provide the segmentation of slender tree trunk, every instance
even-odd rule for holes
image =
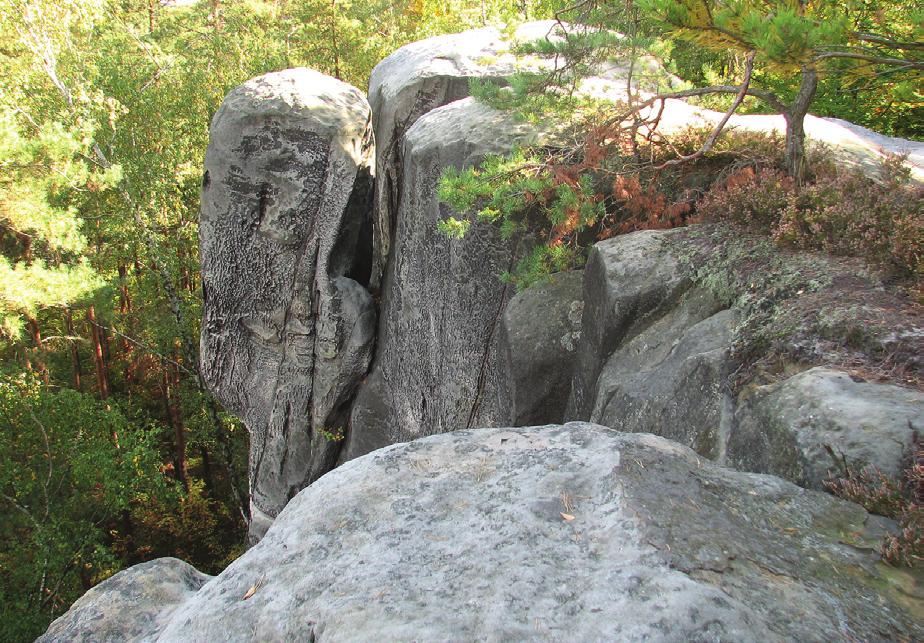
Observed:
[[[82,367],[73,322],[73,316],[71,308],[65,308],[64,313],[65,329],[68,336],[68,340],[70,351],[72,370],[72,382],[75,390],[80,391],[82,387]]]
[[[109,393],[109,388],[108,379],[102,344],[100,339],[101,333],[96,319],[94,307],[90,306],[87,311],[87,320],[90,328],[93,347],[93,353],[96,370],[97,385],[100,399],[104,400],[108,399]]]
[[[112,362],[112,358],[110,348],[109,337],[106,329],[102,325],[98,325],[99,340],[102,351],[103,361],[106,366],[107,380],[107,384],[111,384],[108,379],[108,374],[109,366]]]
[[[23,261],[28,264],[32,262],[33,257],[32,250],[32,238],[30,235],[18,232],[14,232],[15,235],[22,246],[21,256]]]
[[[221,30],[221,21],[220,14],[221,0],[210,0],[210,12],[213,22],[214,31],[217,36]]]
[[[166,413],[174,433],[174,454],[173,458],[175,474],[187,492],[189,491],[186,457],[186,443],[185,428],[175,399],[171,392],[174,384],[172,375],[164,364],[162,380],[163,401]]]
[[[336,0],[331,0],[331,36],[332,50],[334,65],[335,76],[338,80],[342,80],[340,65],[340,59],[339,44],[337,28],[337,11]]]
[[[199,447],[202,465],[202,478],[204,482],[207,494],[211,498],[218,498],[216,493],[215,484],[212,472],[211,461],[211,456],[207,448],[204,445]]]
[[[38,371],[43,382],[47,385],[49,384],[49,375],[46,363],[44,357],[44,346],[38,321],[30,316],[26,319],[34,346],[35,363],[37,372]]]
[[[131,296],[127,281],[127,266],[120,264],[118,268],[120,287],[120,304],[119,308],[123,324],[127,324],[127,317],[131,313],[133,308]],[[127,338],[122,337],[121,342],[121,349],[125,362],[124,376],[127,387],[134,384],[136,367],[134,348]]]
[[[787,173],[796,181],[797,185],[801,185],[805,177],[805,142],[804,119],[817,90],[818,80],[816,69],[807,66],[802,68],[802,78],[798,94],[788,110],[784,115],[786,122],[786,151],[785,160]]]
[[[130,293],[127,282],[127,269],[125,265],[120,264],[118,267],[118,271],[120,286],[120,313],[125,315],[132,311],[132,303]]]

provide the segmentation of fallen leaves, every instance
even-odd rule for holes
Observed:
[[[241,600],[247,600],[253,597],[263,584],[264,584],[265,578],[260,578],[257,582],[252,585],[243,596]]]

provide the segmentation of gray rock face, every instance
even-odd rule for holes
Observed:
[[[368,281],[370,247],[372,146],[368,104],[357,89],[308,69],[295,69],[254,78],[229,93],[213,120],[206,157],[200,228],[204,307],[201,346],[201,371],[222,405],[241,417],[251,434],[250,471],[252,538],[258,538],[293,494],[334,466],[339,445],[326,439],[318,430],[345,426],[349,411],[344,405],[370,362],[375,326],[373,300],[361,284]]]
[[[378,285],[392,247],[402,195],[404,166],[403,149],[404,135],[420,117],[436,108],[469,96],[469,81],[473,78],[487,78],[500,79],[522,69],[524,64],[538,66],[543,63],[533,58],[518,61],[510,51],[511,45],[518,41],[538,39],[551,32],[554,26],[552,20],[523,24],[509,40],[505,40],[496,28],[487,28],[434,37],[401,47],[383,60],[374,68],[370,79],[369,96],[375,130],[377,179],[375,189],[375,263],[373,271],[373,283]]]
[[[584,305],[582,292],[583,276],[582,270],[552,275],[549,281],[537,284],[517,294],[511,299],[502,316],[500,334],[500,358],[502,362],[506,398],[509,409],[508,421],[515,427],[562,421],[571,388],[571,380],[577,345],[581,335],[581,320]]]
[[[711,459],[721,459],[733,420],[734,403],[724,384],[728,376],[729,352],[737,316],[732,310],[722,310],[710,295],[700,289],[692,289],[683,294],[677,305],[639,334],[619,347],[605,364],[598,379],[595,406],[590,420],[624,431],[653,433],[676,441]]]
[[[882,525],[858,506],[767,476],[734,472],[706,462],[690,450],[653,435],[621,433],[595,425],[575,423],[563,426],[462,431],[393,446],[350,462],[321,478],[289,503],[263,540],[176,610],[156,635],[123,640],[197,641],[546,640],[744,641],[921,640],[924,629],[915,619],[922,602],[902,593],[889,581],[907,582],[908,575],[878,563],[873,544]]]
[[[504,152],[535,137],[533,129],[468,98],[430,112],[415,123],[405,137],[403,180],[393,254],[384,283],[377,351],[372,373],[360,389],[354,405],[345,456],[350,459],[377,447],[430,434],[475,426],[490,426],[505,423],[506,411],[499,402],[501,381],[497,342],[501,315],[514,289],[500,280],[500,274],[510,269],[517,256],[517,241],[502,239],[497,226],[486,223],[474,224],[462,240],[449,240],[435,225],[448,214],[436,195],[437,179],[445,167],[470,167],[488,154]]]
[[[760,387],[743,397],[737,412],[737,427],[728,445],[728,460],[731,465],[745,470],[772,473],[809,488],[822,489],[828,471],[840,471],[825,449],[826,444],[854,470],[870,465],[895,478],[899,478],[904,460],[911,452],[914,431],[924,435],[924,393],[894,386],[853,381],[848,374],[819,367],[803,372],[777,384]]]
[[[174,558],[163,558],[133,566],[117,574],[91,589],[73,604],[67,613],[52,623],[44,635],[38,639],[39,643],[77,642],[108,643],[154,640],[166,625],[176,608],[190,599],[211,577],[201,573],[187,563]]]
[[[652,433],[673,439],[705,456],[721,461],[734,420],[734,401],[724,385],[728,375],[730,350],[738,314],[722,307],[706,290],[693,286],[688,269],[679,260],[670,241],[679,231],[668,231],[641,231],[601,242],[594,247],[585,270],[583,328],[566,419],[586,419],[624,431]]]
[[[597,381],[603,365],[619,346],[626,343],[672,308],[692,283],[666,242],[677,231],[641,231],[597,243],[591,251],[584,273],[584,313],[571,394],[565,415],[566,419],[589,420],[594,409],[597,391]]]

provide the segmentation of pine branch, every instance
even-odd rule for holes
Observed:
[[[655,170],[661,170],[671,166],[677,165],[700,158],[712,149],[728,121],[741,104],[748,92],[754,65],[756,52],[752,51],[748,55],[746,61],[745,76],[739,91],[730,107],[704,143],[696,152],[671,159],[656,167]]]

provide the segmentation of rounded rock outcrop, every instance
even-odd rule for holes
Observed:
[[[340,466],[294,497],[263,540],[170,613],[158,617],[143,637],[125,636],[123,640],[186,642],[226,641],[519,640],[738,641],[920,640],[924,633],[919,619],[921,600],[903,592],[911,574],[878,563],[875,544],[885,525],[856,505],[769,476],[737,472],[712,464],[685,447],[649,434],[627,434],[583,422],[541,427],[458,431],[389,447]],[[83,621],[75,630],[92,639],[95,624]],[[72,610],[56,623],[65,628],[77,614]]]
[[[371,235],[372,139],[369,107],[363,95],[353,87],[309,69],[294,69],[254,78],[230,92],[212,121],[203,182],[200,229],[204,305],[200,357],[202,375],[222,405],[241,417],[251,436],[250,460],[251,538],[256,540],[293,494],[334,466],[339,444],[324,437],[333,427],[345,425],[348,411],[342,408],[369,364],[374,339],[375,313],[372,298],[364,287],[368,282]]]

